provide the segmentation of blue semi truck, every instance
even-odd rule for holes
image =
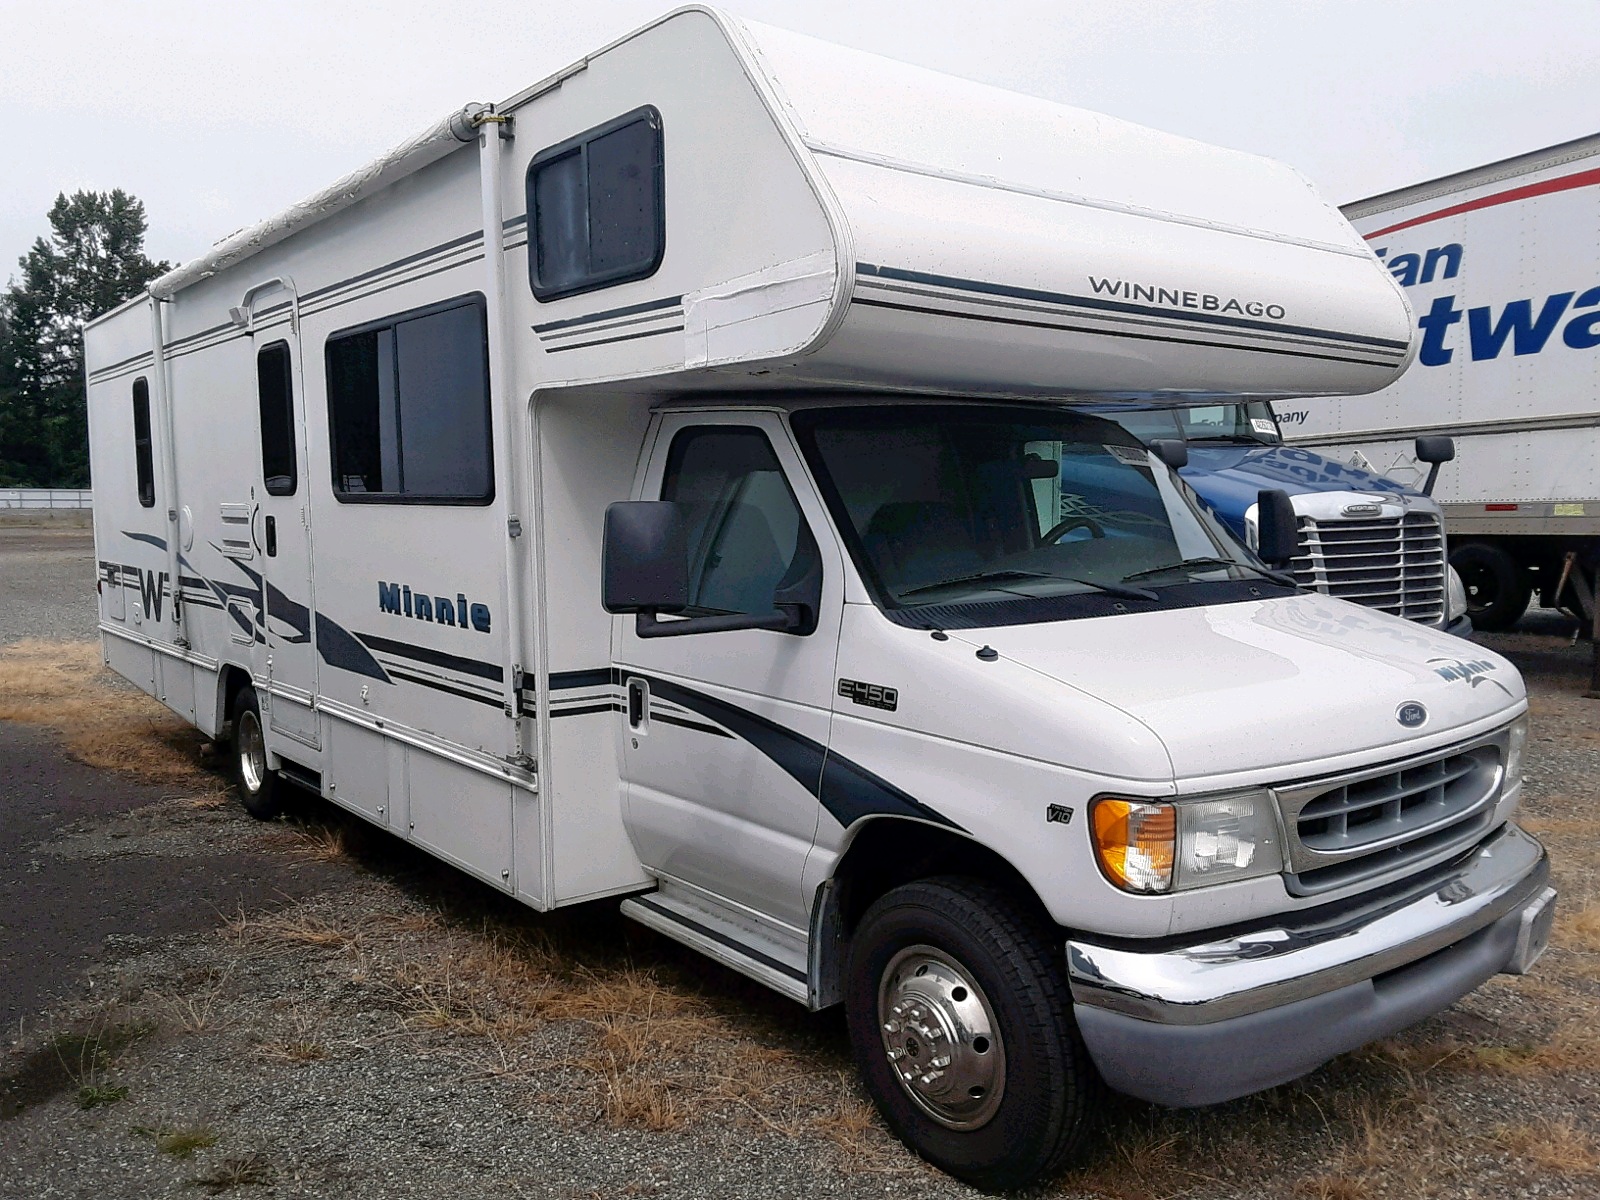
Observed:
[[[1465,637],[1471,630],[1465,591],[1449,562],[1440,506],[1428,494],[1438,464],[1454,455],[1449,438],[1419,438],[1418,459],[1435,467],[1422,493],[1384,477],[1285,443],[1269,402],[1224,402],[1200,407],[1107,413],[1145,442],[1179,440],[1187,446],[1187,461],[1179,473],[1217,518],[1253,547],[1256,541],[1256,508],[1261,490],[1278,489],[1288,493],[1297,519],[1300,552],[1286,566],[1301,585]]]

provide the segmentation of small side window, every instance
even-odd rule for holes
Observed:
[[[135,380],[132,387],[133,429],[138,499],[141,506],[148,508],[154,507],[155,495],[149,389],[147,380],[142,377]]]
[[[544,301],[647,277],[657,270],[664,254],[665,225],[662,126],[659,111],[647,106],[536,154],[525,179],[530,237],[528,263],[534,297]]]
[[[257,364],[262,466],[265,490],[273,496],[291,496],[297,491],[297,464],[295,443],[290,351],[287,342],[279,341],[264,347],[258,354]]]
[[[687,518],[691,606],[685,615],[756,614],[772,611],[778,589],[804,576],[816,561],[817,548],[771,446],[763,432],[746,427],[708,427],[680,432],[670,450],[661,498],[676,503]]]

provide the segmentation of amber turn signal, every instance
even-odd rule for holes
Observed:
[[[1142,893],[1163,893],[1171,890],[1176,853],[1177,829],[1176,808],[1171,804],[1100,797],[1090,811],[1095,849],[1101,868],[1112,882],[1125,890]]]

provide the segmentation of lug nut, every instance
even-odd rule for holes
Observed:
[[[890,1021],[884,1023],[883,1028],[884,1032],[892,1034],[900,1032],[902,1028],[902,1022],[892,1018]]]

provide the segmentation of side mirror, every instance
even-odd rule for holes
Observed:
[[[686,608],[688,601],[688,561],[686,532],[680,512],[673,503],[664,501],[628,501],[613,503],[606,509],[602,553],[602,606],[608,613],[674,613]]]
[[[1430,470],[1422,490],[1425,495],[1432,494],[1439,472],[1441,464],[1455,460],[1455,445],[1452,437],[1439,435],[1417,437],[1415,444],[1415,456],[1418,461],[1430,464]]]
[[[1276,489],[1259,491],[1257,509],[1257,555],[1270,566],[1280,567],[1288,563],[1298,552],[1299,544],[1297,521],[1290,498],[1286,492]]]
[[[1175,470],[1188,466],[1189,455],[1186,441],[1179,439],[1154,439],[1149,444],[1149,449],[1166,465]]]

